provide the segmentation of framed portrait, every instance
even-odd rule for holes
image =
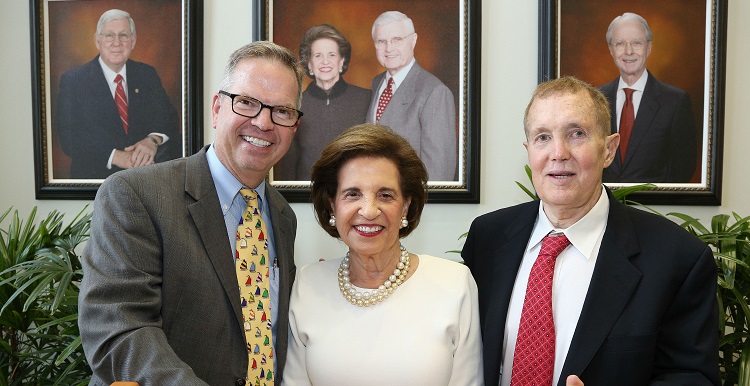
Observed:
[[[100,184],[107,176],[119,170],[186,156],[197,152],[202,144],[201,122],[202,118],[202,0],[164,0],[156,2],[148,0],[57,0],[30,0],[33,116],[36,199],[93,199]],[[134,29],[129,25],[128,15],[133,21]],[[157,151],[141,151],[149,146]]]
[[[391,0],[254,0],[254,40],[269,40],[288,48],[300,57],[301,66],[306,75],[301,106],[303,113],[290,151],[269,173],[269,183],[276,188],[291,202],[310,202],[310,168],[326,145],[347,128],[364,122],[375,122],[387,126],[407,139],[418,153],[428,170],[428,203],[479,203],[480,114],[480,0],[421,0],[413,1]],[[386,93],[390,79],[394,80],[394,89]],[[333,56],[333,60],[323,59],[327,52]]]
[[[540,0],[539,82],[567,75],[578,77],[599,88],[608,98],[612,115],[612,132],[618,132],[627,103],[625,94],[631,86],[635,116],[620,134],[621,142],[626,139],[626,148],[620,146],[614,161],[604,172],[604,184],[613,189],[645,183],[653,183],[657,188],[630,194],[629,199],[643,204],[686,205],[720,205],[721,199],[727,11],[727,0],[673,0],[656,2],[648,0]],[[609,32],[610,23],[618,16],[622,16]],[[643,26],[644,20],[652,34]],[[633,36],[629,28],[636,28]]]

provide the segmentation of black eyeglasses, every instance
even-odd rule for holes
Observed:
[[[265,104],[254,98],[237,94],[233,94],[219,89],[218,93],[231,97],[232,101],[232,108],[233,112],[239,115],[251,118],[257,117],[263,108],[268,108],[271,112],[270,116],[273,123],[286,127],[294,127],[302,116],[303,112],[296,109],[284,106],[274,106]]]

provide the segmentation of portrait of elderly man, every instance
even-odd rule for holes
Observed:
[[[647,60],[652,50],[652,31],[644,18],[634,13],[624,13],[613,20],[605,34],[610,53],[619,71],[619,77],[599,88],[609,100],[612,119],[612,133],[620,133],[620,145],[617,154],[612,163],[604,172],[603,181],[618,183],[644,182],[659,183],[689,183],[696,169],[698,132],[689,96],[685,91],[656,79],[646,68]]]
[[[378,16],[372,27],[372,35],[378,61],[387,70],[374,78],[371,85],[372,95],[367,117],[368,122],[374,122],[388,126],[407,139],[417,152],[427,168],[430,181],[455,181],[457,173],[457,153],[456,109],[453,93],[442,81],[419,65],[414,56],[418,35],[411,19],[401,12],[395,11],[387,11]]]
[[[61,76],[53,123],[63,151],[70,159],[70,178],[102,179],[117,171],[179,157],[181,153],[179,135],[179,117],[168,96],[154,67],[129,58],[136,45],[137,35],[134,21],[128,12],[112,8],[102,14],[97,24],[93,42],[100,53],[90,61],[65,73]]]

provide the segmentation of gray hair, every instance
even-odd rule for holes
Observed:
[[[606,33],[606,40],[608,45],[611,44],[611,40],[614,28],[622,22],[627,21],[634,20],[639,22],[643,26],[646,36],[646,40],[650,42],[653,36],[650,28],[647,22],[644,18],[639,15],[634,13],[627,12],[622,15],[615,17],[610,24]]]
[[[414,25],[412,20],[404,14],[398,11],[387,11],[378,16],[373,25],[371,34],[374,41],[375,39],[375,30],[377,26],[385,25],[394,22],[402,22],[411,32],[409,33],[414,33],[415,31]]]
[[[264,59],[279,63],[292,71],[295,76],[298,90],[296,107],[298,110],[301,106],[301,97],[304,74],[295,55],[286,48],[268,41],[256,41],[245,45],[234,52],[230,57],[224,70],[223,78],[220,84],[220,89],[225,90],[229,89],[234,81],[234,73],[237,66],[240,62],[250,59]]]
[[[136,35],[135,23],[128,12],[117,9],[110,9],[102,14],[97,24],[96,35],[101,34],[104,25],[114,20],[124,19],[128,21],[130,25],[130,31],[132,35]]]

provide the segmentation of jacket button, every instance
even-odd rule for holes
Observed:
[[[237,379],[235,383],[236,385],[237,386],[245,386],[246,384],[246,380],[241,378],[239,379]]]

